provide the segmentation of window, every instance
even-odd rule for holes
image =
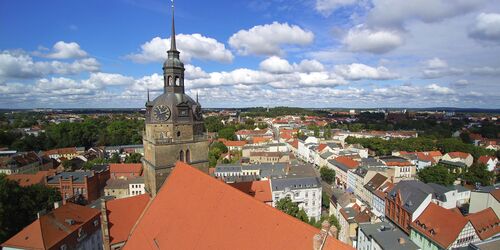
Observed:
[[[177,131],[177,137],[180,137],[181,136],[181,132],[179,131]]]
[[[188,148],[186,151],[186,155],[185,159],[186,157],[186,162],[189,163],[190,163],[191,159],[190,158],[190,151]]]
[[[182,149],[179,153],[179,159],[180,161],[184,161],[184,153]]]

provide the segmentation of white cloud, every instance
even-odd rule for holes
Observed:
[[[431,93],[446,95],[450,94],[454,94],[456,92],[451,89],[447,87],[436,85],[438,84],[431,84],[427,86],[426,85],[426,89]]]
[[[177,49],[181,52],[180,56],[183,61],[189,62],[194,58],[204,60],[223,62],[231,62],[234,57],[230,50],[226,49],[225,45],[212,38],[204,36],[200,34],[181,34],[176,35]],[[170,38],[163,39],[159,37],[156,37],[151,40],[141,45],[140,53],[130,54],[125,56],[135,62],[143,63],[156,62],[163,62],[167,57],[167,52],[170,47]]]
[[[75,42],[71,42],[67,43],[63,41],[59,41],[53,45],[53,48],[51,53],[45,54],[39,51],[34,52],[34,55],[53,59],[62,59],[79,58],[83,58],[88,56],[87,52],[81,49],[79,44]]]
[[[453,17],[468,13],[476,9],[483,4],[486,0],[415,0],[411,1],[391,0],[373,0],[373,8],[369,11],[368,18],[368,24],[379,26],[402,26],[404,22],[411,20],[417,20],[429,23],[442,21],[444,19]]]
[[[274,22],[271,24],[261,25],[255,26],[248,30],[241,30],[232,35],[229,39],[229,45],[233,48],[237,50],[239,54],[246,55],[250,54],[265,55],[283,55],[284,53],[281,47],[285,45],[306,45],[311,43],[314,38],[314,34],[310,31],[305,30],[296,25],[290,25],[287,23],[282,23]]]
[[[89,79],[84,81],[86,83],[98,86],[108,86],[127,85],[131,84],[135,81],[133,77],[124,76],[120,74],[108,73],[98,72],[96,73],[91,73]]]
[[[189,64],[185,65],[185,79],[189,79],[208,78],[209,76],[209,74],[202,70],[200,67]]]
[[[325,70],[324,66],[318,61],[316,60],[311,60],[305,59],[301,61],[297,67],[297,69],[301,72],[309,73],[310,72],[320,72]]]
[[[476,18],[475,22],[473,26],[469,32],[469,36],[476,39],[484,41],[500,43],[500,14],[496,13],[480,13]]]
[[[389,71],[386,67],[380,66],[376,68],[364,64],[355,63],[348,65],[339,65],[335,66],[335,71],[340,75],[347,79],[352,80],[370,79],[373,80],[383,80],[394,79],[398,77],[398,75]]]
[[[293,66],[289,64],[287,60],[280,58],[276,56],[272,56],[262,61],[259,65],[260,69],[267,72],[280,74],[281,73],[289,73],[293,71]]]
[[[341,6],[351,5],[357,2],[357,0],[316,0],[315,7],[316,11],[326,16],[329,16],[334,11],[338,8],[343,7]]]
[[[425,67],[423,71],[423,77],[428,79],[444,77],[445,76],[456,75],[460,75],[464,73],[465,72],[461,69],[450,67],[446,61],[436,57],[435,58],[428,60],[425,63],[424,61]]]
[[[457,80],[453,85],[452,83],[452,86],[457,87],[465,87],[469,85],[470,84],[468,80],[464,79],[459,79],[461,80]]]
[[[2,51],[0,54],[0,78],[34,78],[52,74],[58,74],[69,75],[87,71],[92,72],[98,71],[100,67],[99,62],[94,58],[87,58],[76,60],[70,63],[58,61],[39,61],[35,62],[31,57],[22,51]]]
[[[359,52],[368,52],[378,54],[386,53],[400,46],[404,43],[403,39],[400,34],[396,31],[384,30],[374,30],[366,28],[360,25],[356,27],[349,30],[349,31],[342,41],[347,47],[350,51]]]
[[[496,68],[487,66],[483,67],[472,68],[472,74],[478,75],[489,76],[495,76],[500,75],[500,67]]]

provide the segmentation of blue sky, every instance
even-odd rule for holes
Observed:
[[[186,84],[188,95],[199,93],[203,107],[295,106],[308,107],[428,107],[439,106],[500,108],[500,3],[494,0],[325,0],[181,1],[175,2],[177,43],[186,67]],[[0,108],[143,107],[147,89],[151,89],[153,97],[161,94],[162,84],[161,70],[170,34],[170,0],[46,1],[0,1]]]

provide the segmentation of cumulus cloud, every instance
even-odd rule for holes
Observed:
[[[298,71],[307,73],[314,72],[320,72],[325,70],[325,67],[319,61],[315,60],[304,59],[299,63],[297,67],[296,67]]]
[[[486,0],[424,0],[412,1],[390,0],[373,0],[373,8],[369,11],[368,18],[368,22],[373,25],[380,26],[402,26],[405,21],[412,20],[417,20],[429,23],[442,21],[442,20],[471,12],[481,6]]]
[[[314,38],[314,34],[310,31],[305,30],[296,25],[290,25],[287,23],[283,23],[273,22],[272,24],[268,24],[255,26],[248,30],[241,30],[232,35],[229,39],[229,44],[232,48],[236,49],[239,54],[246,55],[250,54],[263,55],[280,55],[284,54],[282,46],[287,45],[306,45],[311,43]]]
[[[350,29],[346,36],[343,39],[343,44],[347,46],[350,51],[359,52],[367,52],[376,54],[380,54],[388,52],[402,45],[404,41],[401,35],[397,31],[385,30],[374,30],[364,27],[360,25]]]
[[[341,6],[351,5],[357,2],[359,0],[316,0],[315,7],[316,11],[317,11],[325,16],[329,16],[334,11],[338,8],[343,7]]]
[[[271,56],[260,63],[259,66],[261,70],[272,73],[279,73],[277,74],[284,73],[289,73],[293,71],[293,66],[289,64],[289,62],[276,56]]]
[[[204,36],[200,34],[181,34],[176,35],[177,49],[181,52],[180,56],[183,61],[190,62],[193,58],[221,62],[231,62],[234,57],[231,51],[227,50],[224,44],[220,43],[216,39]],[[164,61],[167,57],[167,52],[170,47],[170,38],[163,39],[159,37],[156,37],[151,40],[141,45],[140,52],[127,55],[126,58],[128,58],[135,62],[141,63],[158,62]]]
[[[89,58],[79,59],[72,62],[71,63],[58,61],[34,61],[29,55],[22,51],[2,51],[0,54],[0,77],[5,78],[34,78],[52,74],[58,74],[69,75],[87,71],[92,72],[98,71],[100,67],[99,62],[94,58]]]
[[[340,75],[347,79],[352,80],[360,80],[364,79],[377,80],[386,80],[398,78],[398,74],[390,72],[386,67],[380,66],[375,68],[364,64],[354,63],[349,65],[339,65],[335,66],[335,71]]]
[[[483,41],[491,42],[500,43],[500,13],[480,13],[476,18],[475,22],[472,28],[470,29],[469,34],[470,37]]]
[[[458,80],[451,85],[454,87],[465,87],[469,85],[470,84],[468,80],[464,79],[459,79],[461,80]]]
[[[423,77],[426,78],[430,79],[453,75],[460,75],[464,73],[465,72],[461,69],[450,67],[446,61],[436,57],[425,62],[425,67],[423,71]]]
[[[129,85],[133,83],[135,78],[127,76],[124,76],[120,74],[110,73],[96,72],[98,73],[91,73],[89,79],[82,82],[98,86],[112,86],[125,85]]]
[[[79,58],[83,58],[88,56],[87,52],[81,49],[79,44],[75,42],[71,42],[67,43],[63,41],[59,41],[53,45],[52,51],[48,53],[44,53],[39,51],[35,51],[33,54],[37,56],[39,56],[54,59],[62,59]]]

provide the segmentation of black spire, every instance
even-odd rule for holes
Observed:
[[[170,51],[177,51],[176,47],[175,32],[174,12],[174,0],[171,0],[172,4],[171,6],[172,14],[171,32],[171,42]]]

